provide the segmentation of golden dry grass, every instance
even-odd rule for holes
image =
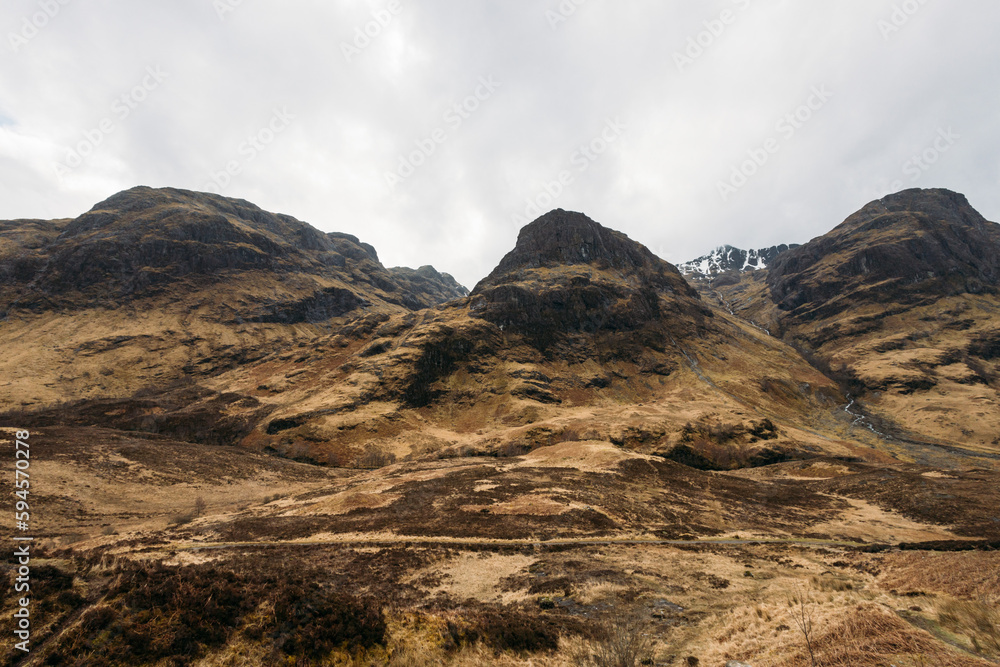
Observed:
[[[973,551],[956,553],[910,552],[888,554],[882,560],[885,571],[878,579],[879,586],[885,590],[895,590],[901,593],[912,592],[924,592],[942,594],[961,599],[976,599],[981,597],[991,600],[1000,600],[1000,552]]]
[[[413,574],[413,580],[419,580],[425,578],[441,582],[437,586],[428,590],[428,595],[432,597],[440,593],[445,593],[458,600],[475,600],[483,602],[499,602],[507,604],[525,599],[524,593],[517,591],[504,591],[502,584],[506,578],[526,571],[536,559],[522,555],[506,555],[483,553],[467,553]]]
[[[916,629],[879,605],[867,603],[847,610],[838,623],[817,638],[815,649],[822,664],[831,667],[851,667],[873,665],[887,665],[892,659],[906,659],[912,664],[918,664],[921,658],[928,664],[941,665],[941,667],[979,667],[988,663],[983,660],[963,655],[934,640],[928,633]],[[800,652],[798,659],[803,657]]]

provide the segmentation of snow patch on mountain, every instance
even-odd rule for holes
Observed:
[[[720,246],[708,254],[691,261],[678,265],[679,270],[686,275],[694,275],[711,276],[732,271],[742,272],[747,271],[765,269],[781,252],[799,246],[783,244],[767,248],[752,250],[744,250],[728,245]]]

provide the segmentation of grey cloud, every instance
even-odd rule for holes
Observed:
[[[323,229],[353,233],[375,245],[386,264],[433,264],[471,286],[491,269],[517,236],[516,218],[532,202],[581,211],[632,236],[673,262],[684,261],[722,243],[751,246],[804,241],[827,230],[866,202],[887,193],[894,183],[961,190],[989,219],[1000,219],[1000,134],[994,119],[1000,96],[995,70],[1000,48],[992,34],[1000,8],[988,0],[928,1],[897,30],[882,36],[901,0],[849,0],[826,4],[770,0],[720,0],[706,3],[586,1],[552,27],[561,2],[461,2],[457,0],[399,0],[400,10],[348,63],[341,48],[390,4],[382,0],[335,3],[244,0],[221,20],[209,0],[150,3],[72,0],[15,53],[7,39],[39,6],[38,0],[8,0],[0,11],[4,48],[0,58],[0,218],[76,215],[117,190],[141,184],[202,189],[231,161],[240,166],[224,193],[299,217]],[[717,185],[767,139],[778,135],[776,121],[803,103],[817,84],[836,93],[726,202]],[[108,134],[82,165],[60,180],[53,166],[108,116],[116,99],[140,83],[148,66],[161,66],[170,76]],[[962,137],[913,182],[903,165],[933,143],[939,128],[951,128]],[[446,133],[420,167],[392,190],[385,177],[438,128]],[[502,85],[455,127],[445,114],[491,75]],[[572,159],[616,117],[628,128],[584,169]],[[242,150],[281,107],[296,116],[263,150]],[[543,194],[563,171],[573,178],[550,203]],[[692,40],[706,45],[681,72],[675,54],[684,55]]]

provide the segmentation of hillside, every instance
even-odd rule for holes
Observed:
[[[1000,426],[998,360],[1000,296],[1000,225],[984,220],[961,195],[945,190],[908,190],[870,204],[825,235],[780,255],[766,272],[715,282],[705,292],[741,316],[760,324],[804,352],[817,366],[843,383],[886,431],[904,440],[962,446],[978,452],[1000,453]]]
[[[180,191],[137,189],[113,197],[77,220],[2,222],[3,334],[7,348],[0,441],[13,458],[17,438],[31,441],[35,649],[22,661],[7,625],[0,641],[8,665],[310,664],[589,665],[617,636],[640,642],[651,664],[748,664],[793,667],[809,660],[795,618],[806,612],[816,622],[812,646],[824,665],[984,666],[1000,655],[996,549],[1000,542],[1000,451],[976,437],[994,427],[996,299],[991,247],[997,226],[979,219],[958,194],[914,191],[871,205],[826,236],[776,255],[769,268],[686,281],[679,270],[641,245],[580,213],[555,209],[521,229],[511,250],[470,293],[431,267],[385,269],[370,246],[237,201]],[[953,348],[961,352],[947,366],[916,363]],[[963,440],[946,440],[954,423],[973,432]],[[10,625],[16,601],[5,596],[0,612]],[[933,387],[910,383],[903,371],[933,378]],[[962,382],[959,364],[986,380]]]
[[[342,465],[374,455],[400,459],[460,452],[519,452],[566,439],[609,441],[646,452],[659,451],[711,463],[721,438],[697,436],[715,429],[728,434],[746,457],[787,458],[811,451],[845,454],[854,448],[835,434],[846,425],[838,407],[846,403],[835,384],[807,364],[794,350],[706,305],[672,266],[652,255],[647,249],[579,214],[556,211],[523,228],[514,248],[469,296],[415,315],[371,316],[315,342],[312,355],[278,353],[212,378],[208,386],[248,396],[274,410],[243,442],[243,446]],[[777,424],[766,441],[750,432],[767,419]]]
[[[0,385],[0,401],[29,409],[72,399],[122,397],[221,369],[263,355],[277,346],[311,338],[321,331],[363,313],[408,313],[467,294],[450,276],[426,266],[418,270],[383,268],[373,248],[346,234],[324,233],[291,217],[268,213],[249,203],[204,193],[139,187],[115,195],[74,220],[0,222],[0,332],[8,346],[0,368],[6,381]]]

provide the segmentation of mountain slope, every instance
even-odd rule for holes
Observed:
[[[854,404],[818,366],[863,385],[829,356],[873,345],[908,351],[932,325],[949,334],[985,331],[990,293],[956,294],[900,306],[881,323],[882,304],[859,299],[857,307],[826,316],[821,304],[783,312],[771,299],[766,270],[699,281],[700,297],[671,264],[581,214],[556,210],[523,228],[513,249],[471,295],[413,311],[388,299],[448,294],[448,280],[430,269],[380,271],[373,249],[334,234],[314,250],[285,235],[297,229],[234,222],[220,248],[257,267],[198,273],[144,259],[163,280],[131,288],[125,261],[84,288],[57,289],[58,264],[34,266],[15,288],[26,299],[2,322],[8,377],[76,401],[0,415],[0,444],[13,454],[15,438],[31,442],[32,576],[33,650],[26,663],[11,631],[0,642],[9,664],[302,663],[445,664],[576,664],[599,651],[611,611],[643,620],[636,630],[657,638],[649,661],[797,665],[809,662],[803,643],[792,640],[788,591],[806,596],[817,625],[813,647],[823,664],[900,665],[900,653],[919,654],[935,664],[986,666],[981,618],[990,618],[970,598],[1000,595],[996,579],[1000,494],[995,460],[951,447],[900,448],[870,431]],[[310,298],[317,286],[349,290],[370,304],[324,321],[236,321],[233,314]],[[50,248],[71,221],[13,224],[18,247]],[[740,316],[750,312],[770,319],[817,364]],[[968,353],[996,357],[996,343],[984,337]],[[926,393],[924,407],[940,408],[952,393]],[[0,605],[7,620],[21,607],[9,595]],[[900,461],[918,451],[939,468]],[[728,310],[713,306],[717,291],[734,299]],[[322,258],[344,257],[344,267],[323,268]],[[100,241],[113,245],[123,228]]]
[[[210,379],[209,386],[246,395],[272,411],[243,441],[244,446],[341,466],[365,461],[523,451],[565,440],[608,441],[645,452],[658,451],[708,468],[822,452],[850,455],[865,448],[835,435],[850,424],[838,407],[846,402],[834,383],[806,363],[792,348],[704,303],[675,269],[640,245],[578,213],[555,211],[523,228],[513,251],[465,298],[415,314],[365,317],[314,343],[306,354],[278,353]],[[729,448],[740,450],[741,463],[728,456]]]
[[[5,241],[0,258],[4,306],[9,309],[74,309],[90,307],[102,300],[126,301],[162,294],[175,285],[187,289],[238,282],[242,274],[266,273],[275,284],[295,283],[262,308],[247,307],[233,314],[244,319],[281,318],[290,321],[318,321],[342,315],[364,305],[390,304],[415,309],[464,295],[462,287],[428,267],[408,274],[405,269],[387,270],[379,263],[375,249],[350,235],[320,231],[289,216],[271,214],[247,202],[205,193],[139,187],[114,195],[75,220],[47,223],[35,221],[1,223]],[[301,296],[311,289],[314,306],[328,299],[330,307],[326,313],[308,313],[297,308],[310,297]]]
[[[829,233],[779,257],[769,271],[768,282],[775,302],[794,319],[801,320],[830,316],[857,307],[860,302],[920,304],[942,297],[966,294],[997,294],[1000,286],[1000,226],[986,220],[971,207],[963,195],[944,190],[908,190],[869,204]]]
[[[386,270],[372,247],[347,234],[321,232],[289,216],[270,214],[247,202],[182,190],[139,187],[115,195],[74,220],[14,221],[0,223],[0,333],[9,344],[2,368],[7,385],[0,386],[0,400],[27,407],[80,398],[128,396],[149,386],[159,387],[194,374],[208,374],[273,350],[275,344],[302,339],[364,313],[406,313],[466,295],[454,279],[431,268]]]
[[[1000,370],[997,347],[1000,337],[1000,225],[984,220],[961,195],[945,190],[907,190],[868,205],[827,234],[781,255],[765,273],[747,276],[733,285],[719,280],[709,290],[739,315],[778,333],[851,388],[885,430],[906,438],[967,447],[980,452],[1000,452]]]

